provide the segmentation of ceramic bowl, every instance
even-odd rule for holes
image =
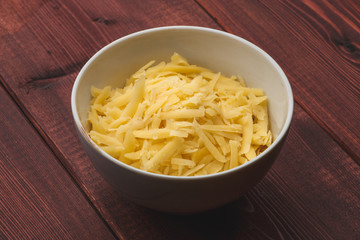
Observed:
[[[291,87],[287,78],[277,63],[265,52],[253,44],[237,36],[221,31],[202,27],[184,26],[174,26],[149,29],[131,34],[114,41],[97,52],[85,65],[81,70],[76,79],[73,87],[71,99],[72,112],[77,130],[85,150],[100,174],[120,193],[132,201],[146,207],[160,211],[178,214],[190,214],[208,210],[224,205],[237,199],[262,179],[270,168],[281,149],[285,140],[291,120],[293,111],[293,97]],[[210,175],[185,177],[167,176],[146,172],[127,165],[113,158],[100,149],[87,135],[87,115],[90,105],[90,87],[93,85],[99,88],[109,85],[116,87],[122,87],[126,79],[139,68],[151,60],[162,61],[169,61],[171,56],[175,51],[186,58],[192,64],[202,66],[225,75],[239,75],[243,77],[248,87],[262,88],[268,97],[268,103],[271,129],[274,137],[274,141],[271,146],[253,160],[230,170]]]

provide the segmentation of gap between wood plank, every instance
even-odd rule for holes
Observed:
[[[194,0],[195,4],[196,4],[211,18],[215,23],[216,24],[224,31],[229,32],[231,31],[225,29],[224,26],[224,24],[220,23],[218,18],[215,17],[214,14],[211,13],[203,6],[196,0]]]
[[[55,145],[52,141],[43,130],[41,127],[31,115],[19,100],[16,95],[6,83],[2,75],[0,73],[0,84],[4,89],[6,93],[7,93],[19,110],[24,116],[29,123],[33,127],[45,144],[54,155],[60,164],[73,181],[75,185],[80,191],[84,196],[87,201],[107,227],[108,229],[115,238],[121,240],[125,240],[124,236],[118,231],[109,223],[105,219],[100,211],[100,207],[96,203],[96,199],[91,199],[91,195],[86,188],[79,184],[81,182],[71,170],[71,167],[66,164],[68,162],[60,160],[64,158],[63,154],[57,149]]]
[[[360,160],[352,150],[347,146],[341,140],[331,129],[327,127],[325,123],[321,120],[311,111],[309,109],[303,102],[299,101],[297,96],[295,94],[294,97],[294,101],[321,127],[339,146],[342,150],[346,153],[360,166]],[[210,16],[221,29],[229,33],[234,34],[231,30],[227,28],[225,24],[220,21],[216,18],[215,14],[211,13],[210,11],[197,0],[194,0],[195,3],[199,5],[204,12]]]
[[[360,158],[358,158],[354,152],[344,143],[337,136],[331,129],[327,127],[325,123],[320,119],[311,111],[309,109],[305,104],[298,100],[297,101],[298,97],[294,95],[294,99],[297,104],[301,107],[303,111],[307,113],[326,133],[338,144],[340,148],[354,160],[356,164],[360,166]]]

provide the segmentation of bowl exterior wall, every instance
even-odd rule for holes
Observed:
[[[125,168],[111,161],[107,161],[102,153],[98,151],[80,134],[79,135],[84,148],[98,172],[102,175],[107,182],[111,185],[120,193],[130,200],[142,206],[163,212],[178,214],[192,214],[216,208],[231,202],[237,199],[241,196],[250,188],[257,184],[266,174],[278,155],[285,140],[285,137],[279,143],[271,152],[262,158],[240,169],[224,174],[216,174],[201,179],[197,178],[188,179],[168,178],[164,179],[160,177],[146,174],[140,174]]]

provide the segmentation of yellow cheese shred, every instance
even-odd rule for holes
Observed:
[[[272,143],[272,135],[270,129],[267,104],[267,98],[262,89],[245,87],[245,82],[241,77],[225,76],[220,73],[215,73],[208,69],[194,65],[190,65],[186,59],[175,52],[168,63],[162,62],[154,66],[155,61],[151,61],[142,67],[126,80],[126,85],[122,88],[112,88],[108,86],[101,89],[92,86],[91,91],[92,100],[88,116],[89,127],[89,136],[103,151],[122,162],[145,171],[161,174],[177,176],[197,176],[216,173],[234,168],[247,162],[254,158],[267,148]]]

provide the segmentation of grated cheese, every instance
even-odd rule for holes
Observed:
[[[91,91],[92,98],[88,118],[90,125],[89,137],[109,155],[131,166],[154,173],[178,176],[197,176],[216,173],[230,169],[245,163],[256,157],[272,143],[272,136],[269,126],[267,99],[262,89],[254,88],[247,88],[243,79],[235,76],[227,77],[209,70],[205,68],[189,64],[187,60],[175,52],[168,63],[162,62],[154,66],[155,61],[151,61],[143,66],[128,79],[124,88],[120,89],[113,89],[109,86],[101,89],[92,86]]]

